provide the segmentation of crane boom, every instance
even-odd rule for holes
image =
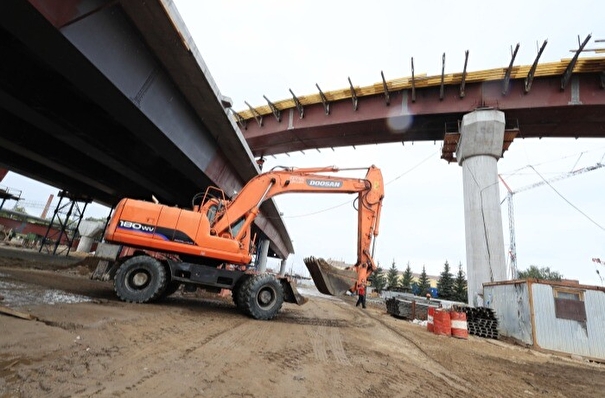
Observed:
[[[594,165],[577,169],[549,179],[544,179],[536,183],[525,186],[513,191],[503,178],[501,175],[497,175],[507,190],[508,211],[509,225],[509,230],[510,246],[509,251],[511,279],[516,279],[518,275],[517,263],[516,244],[514,217],[514,213],[513,196],[517,193],[536,188],[541,186],[579,175],[587,172],[596,170],[605,166],[604,163],[599,162]]]

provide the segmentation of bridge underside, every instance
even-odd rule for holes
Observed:
[[[123,197],[150,199],[152,194],[165,204],[190,207],[193,196],[210,185],[220,186],[228,195],[240,189],[246,181],[259,173],[250,151],[225,110],[226,100],[221,96],[190,38],[181,36],[186,29],[173,10],[164,8],[160,1],[132,2],[67,0],[63,2],[33,0],[0,3],[0,161],[0,165],[21,174],[110,206]],[[271,249],[282,258],[294,250],[273,202],[267,202],[262,209],[269,219],[259,219],[258,226],[272,242]]]

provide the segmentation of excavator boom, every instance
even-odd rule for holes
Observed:
[[[344,170],[334,167],[312,168],[284,168],[280,170],[274,169],[251,180],[233,200],[228,204],[223,216],[219,217],[213,227],[218,235],[226,233],[236,220],[244,220],[237,239],[250,225],[258,214],[261,203],[274,196],[287,193],[357,193],[358,227],[357,250],[357,261],[353,269],[343,270],[332,266],[324,260],[310,257],[304,261],[309,270],[318,289],[323,293],[329,295],[340,295],[349,290],[354,291],[358,285],[367,283],[367,279],[376,268],[372,255],[374,238],[378,235],[380,215],[384,196],[384,186],[381,170],[372,165],[368,168],[364,178],[341,177],[332,175],[327,175],[323,173],[336,173]]]

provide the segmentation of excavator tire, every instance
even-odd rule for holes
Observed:
[[[262,320],[269,320],[275,317],[282,306],[284,299],[284,294],[281,284],[272,274],[265,273],[263,274],[252,275],[244,281],[240,290],[242,310],[245,314],[255,319]]]
[[[243,290],[242,287],[245,281],[252,276],[248,274],[244,274],[236,283],[232,290],[232,298],[234,303],[239,310],[244,311],[244,297],[242,293]]]
[[[166,291],[167,285],[167,273],[165,267],[156,259],[145,255],[141,255],[130,258],[120,265],[115,275],[114,282],[114,289],[118,297],[123,301],[137,303],[144,303],[157,300]]]
[[[173,294],[178,290],[181,285],[181,283],[173,281],[172,281],[167,284],[166,288],[162,294],[160,295],[159,299],[162,299],[167,297]]]

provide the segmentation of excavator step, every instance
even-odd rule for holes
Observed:
[[[344,269],[333,266],[323,259],[322,258],[308,257],[303,260],[309,271],[317,289],[322,293],[327,295],[336,296],[345,294],[347,290],[352,290],[357,280],[357,275],[355,271],[350,269]]]

